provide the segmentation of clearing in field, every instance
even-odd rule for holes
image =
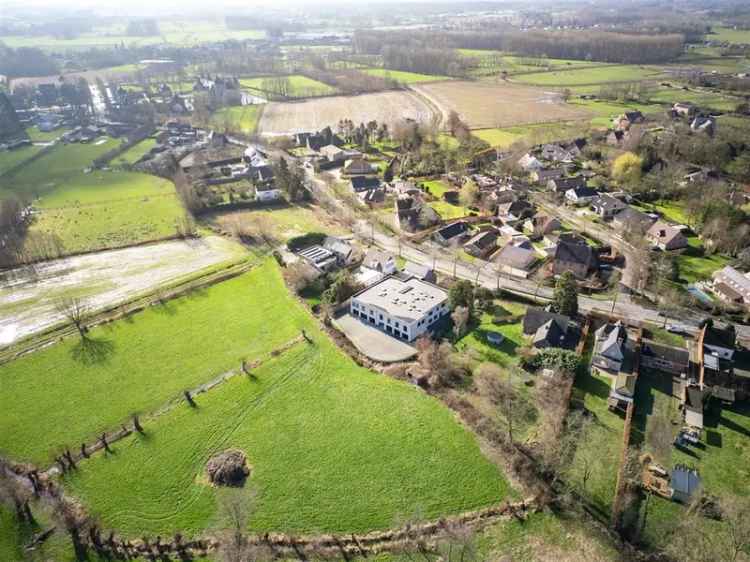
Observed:
[[[369,75],[394,80],[403,84],[409,84],[425,82],[431,82],[445,80],[451,80],[451,78],[447,76],[435,75],[430,75],[410,72],[395,70],[380,68],[368,68],[361,71]]]
[[[0,179],[0,198],[11,194],[30,200],[39,213],[30,229],[30,233],[43,233],[58,236],[65,254],[108,248],[127,246],[136,243],[164,238],[175,234],[177,223],[185,216],[171,182],[150,175],[112,170],[108,171],[98,170],[83,172],[96,158],[116,147],[115,141],[105,138],[103,143],[58,145],[49,153],[21,168],[10,177]]]
[[[395,91],[353,96],[338,96],[292,103],[271,103],[266,106],[259,124],[259,133],[269,136],[294,134],[298,132],[317,131],[329,125],[335,128],[340,119],[350,119],[356,123],[364,123],[373,120],[390,125],[405,118],[409,118],[422,122],[430,121],[434,114],[429,105],[413,92]]]
[[[441,83],[414,85],[412,87],[440,108],[445,122],[449,111],[454,110],[473,128],[484,128],[507,127],[524,124],[580,119],[584,119],[590,116],[589,112],[565,104],[557,93],[544,91],[540,89],[503,83],[497,84],[477,82],[439,82]]]
[[[322,82],[315,80],[303,75],[291,75],[287,76],[281,76],[261,77],[242,79],[240,81],[241,87],[258,91],[265,94],[279,94],[275,86],[280,80],[289,88],[283,95],[291,97],[313,97],[333,94],[337,92],[336,88]]]
[[[606,84],[616,82],[632,82],[659,78],[663,73],[659,68],[645,67],[637,65],[607,65],[594,67],[525,74],[516,78],[518,82],[526,84],[561,87],[570,86],[578,86],[596,84]]]
[[[245,452],[252,470],[248,483],[259,495],[252,523],[253,528],[304,531],[361,531],[390,526],[397,515],[433,517],[497,502],[511,491],[497,468],[481,455],[476,439],[455,421],[450,411],[415,387],[360,368],[333,345],[307,311],[287,291],[275,261],[269,259],[250,273],[91,331],[91,338],[107,348],[103,361],[85,364],[76,352],[77,337],[0,367],[0,375],[6,383],[0,399],[1,448],[13,457],[44,462],[60,443],[76,444],[126,420],[132,411],[141,411],[146,434],[114,443],[115,455],[96,455],[64,482],[103,522],[132,535],[203,530],[214,520],[217,492],[205,482],[205,463],[213,454],[233,447]],[[261,361],[251,369],[252,377],[239,375],[196,398],[197,408],[191,408],[180,398],[181,392],[231,369],[239,371],[240,360]],[[146,415],[172,399],[174,407],[156,417]],[[314,343],[298,338],[303,328]],[[284,352],[270,353],[286,345]]]

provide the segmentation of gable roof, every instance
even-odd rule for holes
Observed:
[[[499,263],[507,265],[516,269],[526,270],[537,260],[536,253],[532,250],[511,244],[508,244],[496,254],[495,259]]]
[[[571,320],[568,316],[547,311],[542,308],[536,307],[528,307],[523,320],[523,330],[524,334],[529,335],[536,333],[542,327],[551,321],[559,327],[562,332],[567,332]]]
[[[561,261],[577,263],[590,267],[594,260],[594,255],[593,250],[588,244],[582,243],[572,242],[566,239],[561,238],[557,245],[554,257],[555,261]]]
[[[622,361],[625,357],[624,343],[627,341],[627,332],[620,321],[614,324],[606,324],[599,329],[596,334],[597,338],[602,341],[598,348],[598,354],[616,361]]]
[[[586,179],[582,176],[575,176],[573,177],[559,178],[550,180],[549,184],[551,184],[554,190],[559,192],[580,187],[586,187]]]
[[[703,341],[704,345],[723,347],[727,349],[734,349],[736,344],[736,331],[726,328],[720,328],[713,326],[706,326]]]
[[[498,234],[494,229],[490,229],[478,233],[466,242],[465,246],[473,245],[482,250],[496,245]]]
[[[678,238],[683,236],[680,229],[661,220],[658,220],[651,226],[647,232],[648,236],[661,243],[668,244]]]
[[[626,207],[625,203],[618,199],[608,194],[602,194],[597,197],[593,202],[592,200],[592,206],[602,210],[606,212],[611,211],[615,209],[621,209]]]
[[[387,252],[374,248],[370,248],[366,254],[363,261],[363,265],[371,269],[380,270],[384,269],[384,268],[388,262],[395,262],[394,256]]]
[[[463,221],[457,221],[441,228],[437,230],[435,234],[441,237],[445,240],[448,240],[453,238],[464,233],[468,230],[468,224]]]
[[[658,219],[656,219],[641,211],[629,206],[615,215],[614,220],[624,225],[636,226],[643,229],[647,229]]]
[[[378,188],[380,185],[380,181],[378,178],[361,176],[351,177],[351,185],[354,190],[358,192]]]
[[[594,189],[584,185],[573,188],[566,191],[566,197],[572,193],[577,198],[584,198],[593,197],[597,195],[598,191]]]
[[[538,328],[534,335],[533,340],[533,344],[545,343],[555,347],[560,347],[565,339],[566,333],[554,319],[550,319],[544,324]]]

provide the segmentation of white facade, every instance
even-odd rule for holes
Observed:
[[[266,190],[256,191],[256,197],[259,202],[266,202],[277,201],[282,199],[283,195],[282,191],[278,189],[270,189]]]
[[[404,281],[395,277],[388,277],[353,297],[350,306],[350,312],[352,316],[372,325],[397,338],[411,342],[423,334],[441,318],[449,313],[447,293],[438,287],[415,278]]]

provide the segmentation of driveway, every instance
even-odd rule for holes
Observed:
[[[371,359],[379,362],[388,363],[398,362],[407,360],[414,356],[417,352],[415,348],[386,334],[372,326],[365,324],[347,313],[333,321],[334,325],[346,336],[359,351]]]

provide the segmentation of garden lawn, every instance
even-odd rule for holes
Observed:
[[[520,357],[515,353],[518,348],[529,344],[523,333],[522,319],[511,323],[498,325],[493,322],[493,313],[483,313],[479,321],[456,345],[459,350],[470,348],[479,352],[484,360],[491,361],[503,366],[517,365]],[[505,313],[516,315],[525,313],[526,306],[515,303],[503,302],[496,303],[496,314]],[[490,333],[501,333],[505,338],[500,345],[495,345],[488,342],[486,337]]]
[[[43,147],[31,145],[33,146],[26,146],[8,151],[0,151],[0,174],[2,174],[32,157],[43,149]],[[2,195],[3,180],[0,179],[0,198]]]
[[[65,128],[59,128],[53,131],[49,132],[42,132],[35,126],[27,129],[26,131],[29,137],[32,142],[49,142],[57,139],[61,136],[69,130]]]
[[[47,462],[59,448],[66,445],[72,448],[110,428],[117,428],[133,411],[149,412],[166,402],[180,397],[183,390],[205,382],[225,371],[238,368],[241,359],[253,360],[297,336],[301,328],[310,326],[311,320],[289,297],[274,263],[269,262],[242,276],[131,316],[126,319],[90,330],[92,345],[83,347],[78,337],[70,337],[58,344],[1,366],[0,375],[3,385],[0,395],[0,450],[19,460]]]
[[[373,76],[391,79],[403,84],[409,84],[442,80],[451,80],[449,76],[423,74],[404,71],[381,68],[368,68],[361,71],[367,74]]]
[[[262,91],[266,90],[264,82],[268,80],[273,81],[281,78],[286,78],[289,82],[289,88],[288,95],[294,97],[311,97],[327,95],[336,93],[337,89],[329,85],[302,75],[291,75],[287,76],[276,76],[241,79],[240,83],[242,87]]]
[[[693,283],[710,279],[715,271],[722,268],[730,263],[731,259],[720,254],[703,254],[700,249],[703,243],[696,237],[689,237],[688,241],[690,245],[677,259],[679,268],[680,280],[686,283]]]
[[[450,220],[468,216],[471,211],[467,207],[459,206],[443,201],[435,201],[428,203],[438,214],[443,220]]]
[[[155,139],[151,138],[146,138],[138,143],[116,158],[114,159],[113,164],[117,165],[121,165],[125,164],[132,165],[139,161],[144,156],[153,148],[155,147],[157,143]]]
[[[661,75],[661,71],[657,69],[635,65],[610,65],[594,67],[526,74],[519,76],[517,80],[523,83],[544,86],[576,86],[594,84],[604,84],[614,82],[621,82],[638,81],[650,78],[655,78]]]
[[[750,44],[750,30],[734,29],[726,27],[715,27],[711,29],[713,32],[709,37],[713,40],[722,41],[726,41],[730,43]]]
[[[441,180],[430,180],[422,182],[424,186],[428,189],[430,195],[438,199],[442,199],[444,193],[453,189],[453,188]]]
[[[263,110],[263,105],[252,105],[240,106],[223,108],[214,113],[211,118],[211,126],[215,129],[224,130],[228,132],[235,132],[250,135],[254,133]]]

